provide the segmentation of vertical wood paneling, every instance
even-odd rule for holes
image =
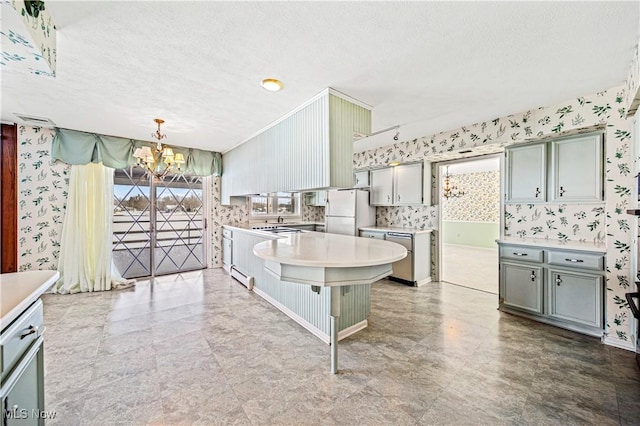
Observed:
[[[367,109],[354,104],[334,95],[329,94],[330,151],[331,173],[329,186],[340,187],[353,187],[353,133],[356,132],[368,134],[371,133],[371,112]]]
[[[17,125],[1,124],[0,162],[1,167],[0,174],[1,179],[0,188],[0,202],[2,206],[2,213],[0,216],[0,233],[1,245],[0,268],[0,273],[17,272],[18,268],[18,261],[17,257],[18,249],[18,235],[17,237],[18,223],[17,213],[18,209],[17,192],[18,179],[17,174],[18,170],[17,163]]]

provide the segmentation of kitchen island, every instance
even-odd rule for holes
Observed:
[[[342,293],[354,287],[368,285],[393,273],[391,264],[407,256],[407,250],[402,246],[391,242],[334,234],[309,232],[292,234],[286,238],[267,241],[255,245],[253,252],[256,256],[264,260],[264,268],[267,273],[282,282],[295,283],[318,288],[327,288],[329,295],[328,315],[330,319],[331,365],[331,373],[337,373],[338,320],[342,310]]]

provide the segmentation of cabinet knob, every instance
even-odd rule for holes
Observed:
[[[560,186],[559,195],[560,196],[562,197],[566,191],[563,187],[564,186]]]
[[[535,192],[535,197],[538,198],[540,194],[540,191],[539,187],[536,187]]]
[[[562,280],[560,276],[557,276],[556,278],[556,282],[557,286],[560,286],[562,282]]]
[[[532,282],[535,282],[536,276],[535,271],[532,271],[530,277]]]

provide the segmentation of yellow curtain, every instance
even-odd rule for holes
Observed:
[[[82,292],[103,291],[130,284],[135,281],[129,281],[122,278],[113,264],[112,253],[113,185],[114,170],[99,163],[91,163],[84,165],[72,165],[70,174],[68,199],[62,233],[61,248],[58,267],[61,277],[52,289],[53,293],[68,294]]]

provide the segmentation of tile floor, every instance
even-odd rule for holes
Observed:
[[[443,244],[442,256],[443,264],[443,271],[441,279],[443,281],[491,293],[498,294],[498,277],[499,273],[498,264],[498,249],[483,248],[449,244]],[[460,259],[465,259],[464,268],[460,264]]]
[[[530,424],[593,425],[640,424],[640,373],[632,353],[600,344],[598,340],[497,312],[495,295],[447,284],[433,283],[417,289],[384,280],[373,285],[370,327],[340,342],[340,375],[329,374],[329,347],[266,302],[234,282],[219,268],[140,282],[134,289],[72,296],[44,295],[45,325],[46,409],[56,411],[57,417],[46,425],[177,424],[348,424],[352,425],[405,424]]]

